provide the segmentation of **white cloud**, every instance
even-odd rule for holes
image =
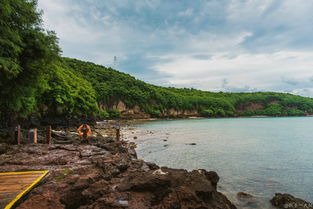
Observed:
[[[124,50],[124,46],[126,45],[127,39],[123,37],[129,28],[124,26],[120,23],[114,21],[110,15],[103,15],[94,7],[84,8],[84,5],[76,4],[70,0],[56,0],[52,1],[48,0],[40,0],[38,3],[40,8],[44,10],[43,18],[44,24],[47,29],[56,31],[58,37],[59,37],[64,56],[68,56],[91,61],[101,64],[108,65],[112,65],[114,56],[118,55],[121,60],[126,57]],[[88,18],[83,14],[85,13],[89,14]]]
[[[248,54],[242,53],[233,58],[229,58],[227,54],[219,54],[214,56],[207,60],[201,60],[193,58],[191,55],[172,58],[172,60],[168,62],[155,65],[154,70],[170,75],[167,81],[168,85],[173,85],[177,84],[183,86],[195,85],[194,87],[210,90],[221,90],[244,89],[249,86],[249,89],[267,91],[284,91],[285,84],[282,76],[288,77],[293,79],[297,79],[304,84],[313,76],[313,52],[309,53],[305,52],[289,51],[280,51],[282,52],[258,54]],[[227,79],[227,83],[225,86],[225,79]],[[297,92],[295,89],[293,92]]]
[[[101,35],[100,31],[97,33],[92,33],[88,32],[89,27],[86,27],[86,23],[84,23],[84,19],[76,17],[70,14],[79,13],[83,10],[79,6],[75,5],[71,5],[66,1],[57,0],[53,1],[47,0],[42,0],[38,2],[40,8],[44,8],[44,13],[43,18],[45,26],[50,30],[56,30],[57,34],[61,41],[72,42],[82,41],[85,42],[89,42],[97,39],[97,37]]]
[[[247,0],[243,1],[227,0],[200,1],[195,3],[154,0],[131,1],[127,0],[106,1],[96,0],[39,0],[39,7],[45,11],[43,17],[46,28],[57,32],[65,56],[91,61],[101,64],[112,66],[114,56],[118,57],[119,62],[123,63],[121,70],[142,78],[148,78],[146,81],[156,84],[184,87],[193,87],[207,90],[244,91],[260,90],[289,92],[313,97],[310,79],[313,75],[313,28],[311,24],[313,20],[313,2],[305,0],[296,1],[292,0]]]

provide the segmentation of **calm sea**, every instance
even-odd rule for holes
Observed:
[[[288,193],[313,203],[313,117],[285,117],[283,118],[240,118],[218,119],[198,119],[176,120],[152,121],[137,125],[134,134],[139,136],[136,140],[138,145],[137,150],[139,158],[165,166],[190,170],[202,168],[215,171],[220,175],[220,191],[227,195],[232,201],[237,201],[235,193],[240,192],[250,193],[260,199],[264,208],[268,208],[268,200],[273,197],[276,192]],[[187,145],[191,143],[196,143],[196,145]]]

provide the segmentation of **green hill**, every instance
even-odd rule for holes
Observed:
[[[214,117],[235,116],[246,116],[259,115],[278,116],[303,115],[312,113],[313,109],[313,99],[289,94],[269,92],[243,93],[225,93],[221,92],[217,93],[184,88],[185,89],[159,87],[145,83],[127,74],[116,71],[116,70],[91,63],[68,58],[63,58],[61,64],[62,67],[76,73],[76,75],[88,81],[92,86],[96,93],[96,101],[105,111],[112,111],[119,101],[125,103],[124,111],[127,117],[127,110],[137,108],[153,117],[168,117],[199,116],[210,116]]]
[[[286,116],[305,115],[313,113],[313,99],[289,94],[269,92],[243,93],[217,93],[184,88],[184,89],[162,87],[148,84],[124,73],[89,62],[85,62],[74,59],[61,57],[61,51],[58,45],[58,40],[54,32],[43,29],[40,13],[36,9],[36,0],[2,0],[0,4],[0,109],[0,117],[1,125],[7,126],[21,120],[55,118],[70,120],[77,119],[119,117],[141,118],[154,117],[175,117],[198,116],[214,117],[263,115],[274,116]]]

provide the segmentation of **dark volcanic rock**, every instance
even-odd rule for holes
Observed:
[[[211,183],[214,188],[217,189],[217,184],[219,180],[219,177],[217,173],[213,171],[209,171],[209,172],[203,169],[199,169],[198,172],[202,173]]]
[[[270,201],[272,205],[278,208],[285,209],[313,209],[313,204],[305,201],[301,199],[291,196],[293,195],[287,194],[276,193],[272,200]]]
[[[146,163],[150,170],[155,170],[161,168],[159,166],[154,163],[148,162],[146,162]]]
[[[240,201],[237,206],[241,208],[262,208],[266,207],[263,205],[262,207],[262,203],[254,196],[248,193],[242,192],[238,192],[237,195],[237,199]]]
[[[152,163],[147,163],[134,157],[134,147],[124,142],[119,142],[100,140],[105,143],[86,144],[50,145],[37,144],[37,145],[5,146],[5,154],[0,155],[0,171],[41,170],[51,170],[44,183],[31,191],[26,200],[16,208],[23,209],[75,208],[83,209],[122,208],[144,209],[149,208],[155,209],[178,208],[199,208],[234,209],[235,207],[224,195],[216,191],[217,184],[219,179],[218,175],[214,172],[209,172],[205,170],[195,170],[191,172],[181,169],[162,168]]]
[[[254,196],[250,194],[243,192],[238,192],[237,195],[238,198],[243,199],[247,199],[255,197]]]

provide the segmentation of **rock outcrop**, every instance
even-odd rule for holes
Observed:
[[[274,197],[270,201],[272,205],[278,208],[285,209],[313,209],[313,204],[305,201],[301,199],[295,197],[289,194],[286,194],[276,193]]]
[[[160,209],[165,208],[199,208],[233,209],[237,208],[222,194],[216,190],[219,177],[214,171],[196,170],[189,172],[183,169],[173,169],[165,167],[160,167],[152,163],[147,163],[136,158],[136,152],[128,143],[109,140],[106,142],[89,144],[49,145],[5,145],[0,154],[0,171],[51,170],[44,182],[33,190],[24,201],[17,206],[18,209],[67,208],[92,209],[115,208],[132,208],[137,209],[156,208]]]
[[[134,107],[129,107],[121,100],[117,100],[111,105],[99,104],[99,107],[107,111],[114,109],[118,110],[120,113],[121,118],[142,119],[146,119],[151,118],[151,115],[147,113],[141,108],[137,105],[133,106]],[[172,108],[160,113],[160,117],[184,118],[189,117],[196,117],[200,116],[199,112],[196,110],[177,110],[173,108]]]
[[[99,107],[107,111],[114,109],[118,110],[120,113],[121,118],[125,118],[140,119],[146,119],[150,118],[150,115],[142,110],[138,105],[136,105],[133,107],[127,107],[127,106],[123,101],[119,100],[118,100],[109,106],[104,104],[100,104]]]

